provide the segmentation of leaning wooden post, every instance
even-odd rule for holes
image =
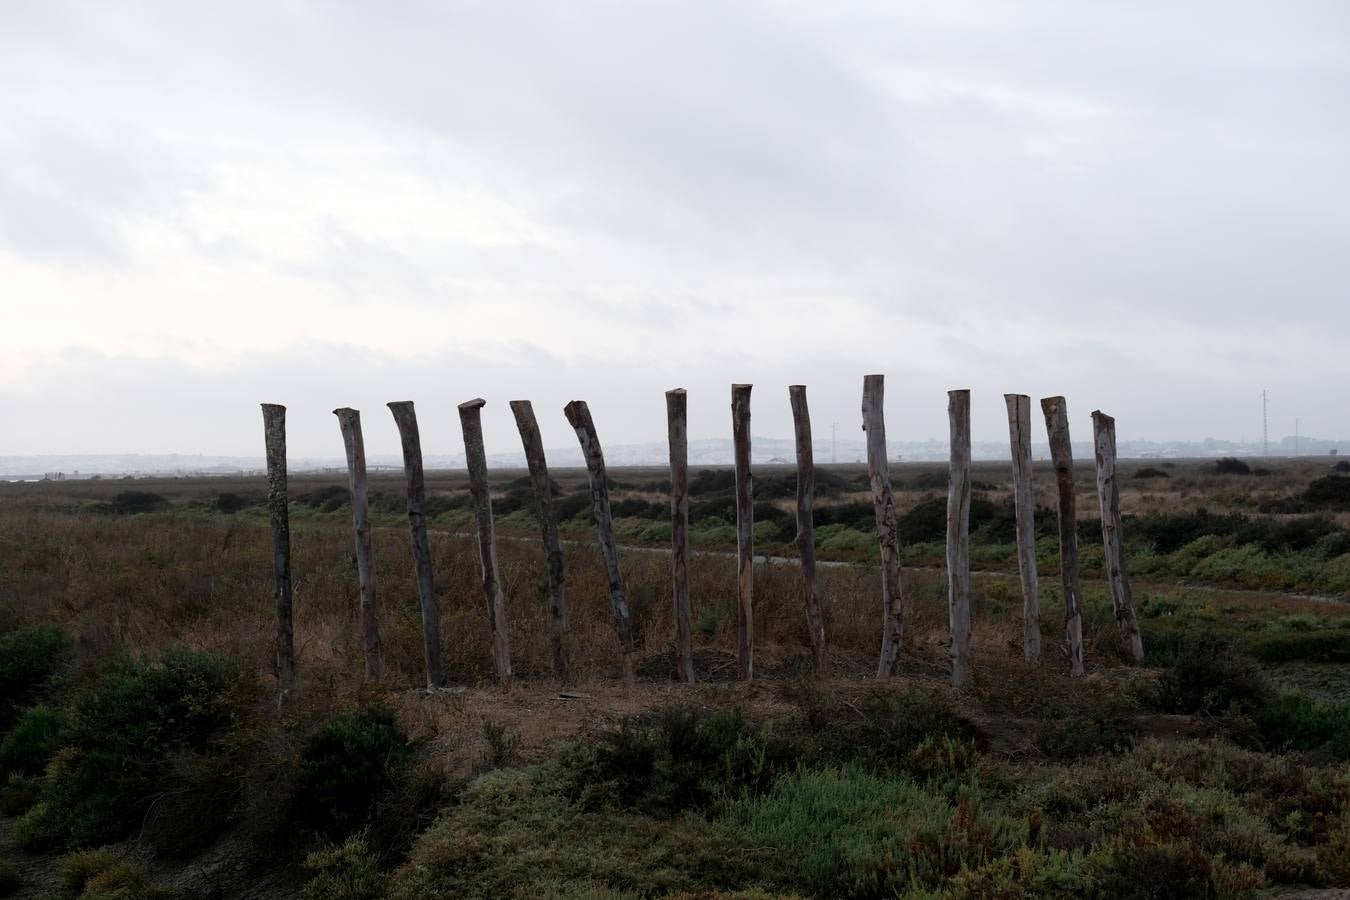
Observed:
[[[481,425],[481,410],[486,401],[479,398],[461,403],[458,407],[465,447],[470,489],[475,505],[476,521],[483,590],[487,609],[495,674],[500,685],[510,687],[512,680],[511,660],[505,629],[506,625],[505,600],[500,580],[485,453]]]
[[[895,675],[903,637],[903,615],[899,567],[898,524],[889,476],[884,415],[884,374],[865,375],[862,403],[863,430],[867,433],[867,451],[869,478],[874,502],[874,515],[880,548],[883,603],[883,636],[877,672],[879,678]]]
[[[961,687],[969,683],[970,673],[969,644],[971,627],[970,608],[969,522],[971,499],[970,465],[971,447],[970,420],[970,390],[951,390],[949,394],[950,453],[949,486],[947,508],[947,559],[949,595],[949,616],[952,644],[952,680],[954,686]]]
[[[1106,562],[1115,615],[1122,636],[1134,661],[1143,662],[1144,651],[1132,599],[1132,595],[1125,564],[1121,510],[1116,470],[1116,438],[1114,418],[1099,411],[1092,412],[1098,495],[1100,506]]]
[[[583,401],[571,401],[564,408],[565,415],[576,432],[587,467],[591,494],[599,541],[608,577],[616,628],[622,655],[623,676],[626,684],[635,684],[635,651],[627,601],[620,570],[617,548],[614,536],[606,470],[601,446],[587,404]]]
[[[1041,650],[1039,592],[1035,547],[1034,500],[1032,488],[1032,469],[1030,397],[1026,395],[1004,394],[1007,406],[1014,480],[1014,496],[1017,550],[1023,601],[1024,637],[1024,653],[1027,660],[1039,661]]]
[[[400,433],[407,490],[407,505],[412,546],[420,593],[427,683],[428,690],[438,689],[441,685],[439,622],[438,604],[434,585],[433,570],[424,512],[425,496],[424,474],[419,431],[413,403],[409,401],[388,403]]]
[[[695,683],[692,637],[693,628],[688,576],[689,548],[688,534],[689,504],[687,451],[687,397],[685,389],[673,389],[665,393],[668,418],[668,437],[671,479],[672,555],[673,604],[676,627],[677,668],[680,680],[690,684]]]
[[[793,385],[788,388],[794,424],[797,471],[796,545],[800,556],[803,580],[803,596],[809,640],[811,644],[813,672],[818,676],[825,674],[825,632],[820,598],[817,586],[813,517],[815,483],[811,426],[805,385]]]
[[[292,612],[293,608],[288,511],[286,433],[285,425],[286,407],[278,404],[262,404],[265,432],[269,520],[273,539],[276,619],[276,663],[280,686],[279,703],[285,705],[289,700],[295,685],[294,647]]]
[[[739,678],[747,682],[753,678],[753,487],[751,469],[750,397],[752,384],[732,384],[732,410],[735,477],[735,498],[737,545],[738,599],[738,648]]]
[[[556,676],[564,680],[571,678],[567,646],[568,614],[565,590],[564,557],[557,523],[552,504],[552,483],[547,468],[541,436],[530,401],[518,400],[509,404],[515,418],[522,440],[535,500],[536,514],[540,524],[542,540],[547,554],[547,571],[550,612],[552,623],[552,647],[553,669]]]
[[[339,421],[347,459],[355,539],[355,552],[358,570],[360,604],[364,641],[365,674],[368,679],[382,678],[383,669],[376,603],[377,588],[371,528],[368,505],[368,486],[364,446],[359,411],[351,408],[340,408],[333,411]]]
[[[1066,629],[1072,676],[1084,675],[1082,637],[1081,596],[1078,563],[1076,508],[1073,478],[1073,462],[1065,399],[1061,396],[1042,399],[1041,404],[1046,423],[1053,466],[1055,470],[1058,494],[1058,526],[1060,543],[1061,579],[1064,596]]]

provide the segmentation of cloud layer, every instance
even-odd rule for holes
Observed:
[[[488,445],[516,442],[505,400],[533,398],[550,445],[570,440],[560,407],[573,396],[590,400],[605,440],[646,442],[664,434],[663,389],[689,387],[692,436],[724,435],[731,381],[755,382],[756,433],[789,434],[786,384],[808,383],[818,428],[856,428],[862,374],[886,372],[892,437],[945,436],[945,389],[972,387],[977,440],[1003,434],[1002,392],[1065,393],[1079,422],[1096,406],[1112,411],[1128,437],[1256,437],[1262,388],[1272,388],[1272,431],[1350,435],[1350,311],[1343,258],[1350,226],[1350,15],[1340,3],[1089,4],[1045,1],[1005,10],[985,4],[547,3],[406,3],[68,4],[34,1],[0,7],[0,316],[0,414],[8,453],[129,451],[256,453],[261,399],[290,405],[296,453],[336,455],[335,405],[366,408],[372,453],[397,446],[384,401],[417,399],[429,443],[460,446],[454,403],[483,395]]]

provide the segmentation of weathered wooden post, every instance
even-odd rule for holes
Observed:
[[[368,486],[363,437],[359,411],[351,408],[340,408],[333,411],[339,421],[347,459],[355,539],[355,547],[360,593],[360,607],[364,640],[365,675],[369,680],[382,678],[383,669],[376,603],[377,587],[368,503]]]
[[[692,637],[693,628],[688,576],[689,546],[688,540],[689,502],[687,453],[687,398],[685,389],[673,389],[665,393],[668,418],[668,435],[671,481],[672,553],[672,577],[676,640],[677,667],[680,680],[690,684],[695,683]]]
[[[1030,396],[1005,393],[1005,401],[1007,405],[1014,480],[1014,497],[1018,562],[1023,599],[1024,639],[1024,655],[1029,660],[1039,660],[1041,651],[1039,591],[1036,559],[1031,439]]]
[[[811,427],[805,385],[790,385],[789,390],[791,408],[793,413],[797,470],[796,544],[801,561],[803,581],[803,596],[809,640],[811,644],[813,672],[818,676],[825,674],[825,632],[820,598],[817,586],[813,515],[815,481]]]
[[[547,572],[552,633],[553,670],[556,676],[564,680],[571,678],[567,644],[568,614],[565,590],[564,557],[557,523],[552,504],[552,484],[547,468],[541,436],[530,401],[518,400],[509,402],[522,439],[536,505],[536,515],[539,520],[542,540],[547,554]]]
[[[1116,470],[1116,438],[1114,418],[1099,411],[1092,412],[1098,495],[1100,506],[1106,564],[1116,620],[1122,636],[1135,662],[1143,662],[1144,650],[1135,612],[1125,563],[1119,491]]]
[[[949,617],[952,642],[952,678],[954,687],[963,687],[970,679],[969,643],[971,626],[970,610],[969,523],[971,499],[970,465],[971,447],[970,420],[970,390],[949,390],[950,464],[947,510],[947,560],[949,591]]]
[[[571,401],[564,408],[565,415],[576,432],[587,466],[592,500],[600,546],[607,572],[616,627],[622,654],[623,676],[626,684],[635,684],[635,650],[626,595],[622,581],[616,544],[614,536],[606,470],[601,446],[586,401]]]
[[[393,415],[400,434],[406,483],[409,524],[421,603],[425,661],[428,691],[438,689],[441,685],[439,615],[424,509],[425,499],[425,488],[420,436],[413,403],[409,400],[387,403]]]
[[[1042,399],[1041,404],[1046,423],[1053,466],[1055,471],[1058,495],[1058,526],[1060,542],[1061,580],[1064,596],[1066,629],[1072,676],[1084,675],[1082,638],[1081,593],[1078,566],[1076,507],[1073,478],[1073,461],[1065,399],[1061,396]]]
[[[880,548],[883,603],[883,636],[877,672],[879,678],[895,675],[903,638],[903,614],[899,568],[898,523],[890,482],[884,416],[884,374],[865,375],[862,402],[863,429],[867,434],[867,451],[869,478],[874,502],[874,514]]]
[[[738,648],[739,678],[747,682],[753,678],[753,487],[751,469],[750,397],[752,384],[732,384],[732,398],[733,442],[734,446],[738,592]]]
[[[481,425],[481,410],[486,401],[479,398],[461,403],[458,407],[465,447],[470,489],[475,505],[477,533],[483,589],[489,622],[494,670],[500,686],[510,687],[512,680],[511,660],[505,629],[505,600],[500,580],[485,453]]]
[[[273,541],[274,558],[276,622],[276,662],[280,688],[279,703],[285,705],[289,700],[295,685],[293,625],[293,598],[291,574],[287,484],[286,407],[278,404],[262,404],[265,432],[269,520]]]

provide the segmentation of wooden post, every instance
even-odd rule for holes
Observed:
[[[811,426],[805,385],[793,385],[788,388],[794,423],[797,475],[796,544],[801,562],[803,581],[803,595],[808,635],[811,644],[813,672],[818,676],[825,675],[825,632],[820,598],[817,586],[813,515],[815,483]]]
[[[1041,650],[1039,592],[1036,560],[1031,440],[1030,397],[1026,395],[1004,394],[1007,406],[1014,480],[1014,496],[1017,550],[1023,600],[1024,636],[1024,653],[1027,660],[1039,661]]]
[[[949,390],[950,464],[947,515],[947,560],[949,591],[949,616],[952,644],[952,678],[954,687],[963,687],[970,679],[969,639],[971,627],[969,593],[970,583],[969,550],[969,523],[971,499],[970,465],[971,447],[970,420],[970,390]]]
[[[413,403],[409,401],[387,403],[400,432],[407,492],[409,524],[421,602],[427,684],[428,690],[438,689],[441,685],[439,615],[424,509],[425,489],[420,437]]]
[[[287,484],[286,407],[278,404],[262,404],[265,432],[269,520],[273,541],[274,559],[276,623],[276,662],[280,688],[279,702],[282,706],[288,703],[295,685],[293,622],[293,598],[291,574]]]
[[[365,675],[369,680],[382,678],[383,669],[376,603],[377,586],[368,503],[368,485],[363,438],[359,411],[351,408],[340,408],[333,411],[339,421],[347,459],[355,539],[355,548],[360,590],[360,608],[364,640]]]
[[[685,389],[673,389],[665,393],[668,418],[668,434],[671,480],[672,552],[672,574],[673,598],[676,633],[677,668],[680,680],[690,684],[695,683],[692,637],[693,627],[688,575],[689,549],[688,536],[689,504],[687,452],[687,398]]]
[[[470,490],[475,503],[476,522],[483,589],[487,609],[495,674],[500,685],[509,688],[513,682],[509,648],[505,630],[505,601],[499,573],[486,460],[481,425],[481,410],[486,401],[479,398],[461,403],[458,407],[466,453]]]
[[[738,648],[739,678],[747,682],[753,678],[753,487],[751,467],[750,399],[752,384],[732,384],[732,398],[733,442],[734,446],[738,592]]]
[[[1142,662],[1144,658],[1142,639],[1132,602],[1132,595],[1125,564],[1120,498],[1116,472],[1116,438],[1114,418],[1099,411],[1092,412],[1097,480],[1106,562],[1115,615],[1123,639],[1135,662]]]
[[[616,628],[622,654],[623,676],[626,684],[633,685],[635,681],[635,651],[627,601],[620,570],[617,548],[614,536],[606,470],[601,446],[586,401],[571,401],[564,408],[565,415],[576,432],[587,466],[593,507],[597,525],[598,537],[608,577]]]
[[[883,607],[883,636],[877,672],[879,678],[895,675],[903,638],[903,614],[899,568],[898,525],[889,475],[884,415],[884,374],[865,375],[862,403],[863,430],[867,433],[868,470],[874,505],[874,514],[881,556]]]
[[[1073,478],[1073,461],[1065,399],[1061,396],[1042,399],[1041,404],[1046,423],[1053,466],[1055,471],[1058,495],[1058,526],[1060,542],[1061,578],[1064,596],[1066,630],[1072,675],[1081,677],[1084,673],[1082,640],[1081,593],[1078,566],[1076,507]]]
[[[541,436],[530,401],[518,400],[509,402],[522,439],[536,504],[536,515],[540,524],[542,540],[547,554],[547,570],[550,612],[552,623],[552,647],[553,669],[556,676],[565,681],[571,678],[567,644],[568,614],[565,590],[564,557],[557,523],[552,504],[552,483],[547,468]]]

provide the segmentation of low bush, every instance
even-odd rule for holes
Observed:
[[[68,718],[66,710],[38,704],[25,710],[0,743],[0,778],[6,778],[12,775],[39,775],[60,746],[65,734]]]
[[[79,851],[63,859],[58,868],[58,897],[62,900],[167,900],[175,895],[170,891],[152,884],[141,866],[106,849]]]
[[[109,511],[119,515],[131,515],[151,512],[170,506],[170,501],[161,495],[150,492],[133,490],[127,490],[117,493],[108,504]]]
[[[8,897],[15,893],[21,884],[19,876],[12,864],[0,858],[0,897]]]
[[[1269,680],[1254,661],[1240,652],[1229,641],[1209,635],[1184,636],[1174,644],[1172,662],[1157,683],[1154,705],[1163,712],[1221,714],[1227,712],[1246,712],[1267,701],[1273,696],[1274,690]]]
[[[308,854],[304,862],[305,869],[312,873],[301,892],[301,900],[378,900],[384,896],[384,878],[379,869],[377,860],[360,835],[353,835],[340,844],[335,844]]]
[[[38,804],[25,815],[26,833],[34,844],[80,848],[119,840],[140,823],[169,770],[170,759],[221,753],[220,739],[236,718],[238,677],[231,663],[207,654],[181,650],[168,652],[160,662],[148,662],[123,659],[115,662],[76,701],[70,717],[65,748],[56,754],[40,791]],[[182,835],[224,826],[218,803],[209,812],[187,817],[192,828],[177,827]]]
[[[1350,628],[1343,627],[1301,631],[1288,630],[1258,635],[1248,640],[1247,647],[1251,655],[1264,662],[1275,663],[1294,661],[1327,662],[1350,662]]]
[[[1329,703],[1316,700],[1299,693],[1288,691],[1252,710],[1251,717],[1256,726],[1262,747],[1273,752],[1322,750],[1341,760],[1350,760],[1350,703]]]
[[[744,791],[761,792],[767,788],[775,774],[796,763],[793,748],[768,730],[753,727],[739,710],[710,712],[677,707],[623,721],[619,728],[606,733],[591,748],[574,744],[562,758],[563,769],[567,774],[569,795],[586,807],[609,806],[636,809],[655,816],[669,816],[686,809],[707,807],[715,798]]]
[[[26,812],[37,802],[38,790],[38,783],[35,779],[15,774],[11,774],[0,789],[0,815],[11,816],[19,816]]]
[[[55,625],[36,625],[17,629],[0,637],[0,735],[9,728],[23,708],[37,700],[48,687],[63,663],[69,651],[69,640],[63,631]]]
[[[1310,483],[1303,495],[1303,500],[1314,507],[1341,510],[1350,509],[1350,478],[1340,474],[1322,476]]]
[[[341,839],[368,822],[376,802],[399,778],[412,756],[412,747],[388,710],[370,709],[359,713],[341,715],[322,726],[309,740],[303,752],[296,779],[294,814],[298,825],[309,831],[333,839]]]
[[[796,870],[797,880],[823,896],[890,897],[920,889],[935,889],[962,870],[976,868],[1021,844],[1024,832],[1018,824],[983,812],[975,790],[965,791],[955,803],[904,778],[884,778],[853,768],[813,772],[800,771],[782,777],[764,797],[747,797],[725,804],[717,821],[742,837],[742,845],[775,848],[782,860]]]
[[[1243,475],[1252,475],[1252,470],[1249,464],[1240,459],[1232,457],[1226,457],[1217,460],[1214,465],[1213,470],[1216,474]]]
[[[1144,467],[1135,471],[1132,477],[1136,479],[1147,479],[1166,478],[1170,477],[1168,472],[1164,469],[1153,467]]]

